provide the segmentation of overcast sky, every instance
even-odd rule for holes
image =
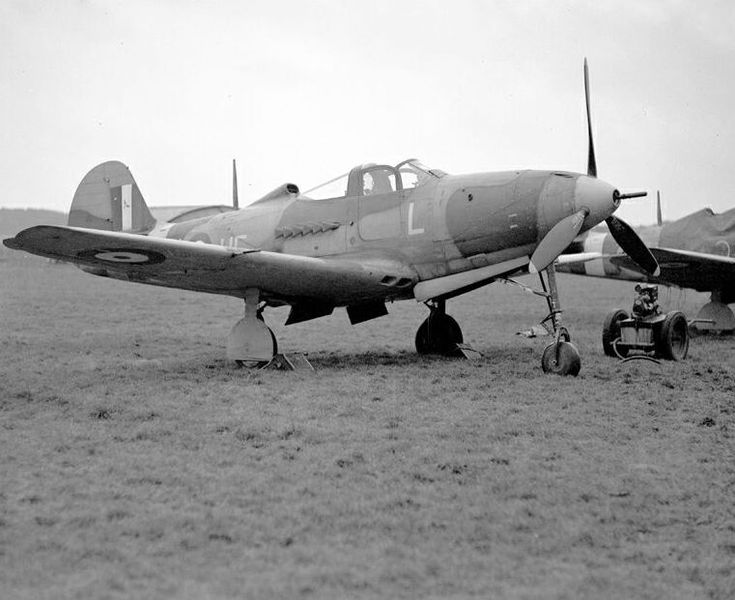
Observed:
[[[288,180],[306,190],[363,162],[395,163],[410,156],[453,174],[537,167],[585,172],[587,155],[582,70],[585,55],[591,66],[592,107],[599,177],[624,190],[662,190],[665,218],[677,218],[707,205],[719,212],[735,206],[735,3],[724,1],[452,1],[225,1],[3,0],[0,4],[0,206],[67,209],[82,175],[101,161],[116,159],[129,165],[149,205],[230,203],[232,159],[237,158],[241,203],[248,203]],[[617,213],[632,223],[651,223],[656,219],[653,200],[629,200]]]

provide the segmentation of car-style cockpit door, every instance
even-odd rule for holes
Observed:
[[[362,168],[359,174],[359,184],[356,191],[358,195],[358,230],[362,240],[375,240],[400,237],[404,230],[401,211],[402,191],[400,178],[393,167],[386,165],[373,165]]]

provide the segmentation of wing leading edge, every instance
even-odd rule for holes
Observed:
[[[27,229],[4,241],[6,246],[53,259],[71,262],[94,274],[153,285],[243,297],[246,288],[260,288],[262,298],[288,303],[301,299],[315,298],[337,306],[379,298],[399,297],[404,288],[410,288],[417,278],[408,265],[396,260],[377,258],[362,260],[319,258],[240,248],[230,248],[214,245],[116,232],[57,226],[38,226]]]

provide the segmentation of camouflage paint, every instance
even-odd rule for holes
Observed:
[[[296,185],[286,183],[245,208],[174,223],[155,223],[127,167],[116,161],[94,167],[82,181],[72,204],[71,224],[94,229],[121,230],[122,216],[117,201],[119,188],[131,185],[131,227],[148,229],[150,243],[119,237],[87,249],[89,253],[74,258],[98,274],[147,283],[244,297],[245,288],[257,287],[266,303],[300,305],[293,319],[328,314],[334,306],[349,305],[355,321],[383,313],[377,301],[412,298],[417,282],[434,281],[421,287],[421,298],[449,297],[491,281],[494,277],[523,269],[540,240],[560,220],[578,211],[581,205],[592,207],[582,229],[590,228],[615,209],[611,186],[575,173],[527,170],[454,176],[425,171],[414,187],[404,188],[399,169],[386,165],[359,165],[349,172],[346,196],[321,200],[301,195]],[[363,175],[380,169],[394,179],[395,191],[367,196]],[[53,253],[53,246],[29,236],[14,247],[40,245],[39,252]],[[190,246],[154,242],[162,236],[169,241],[204,242],[200,250]],[[69,236],[68,244],[93,243],[94,235]],[[152,252],[161,252],[165,261],[142,260]],[[237,262],[237,256],[249,252],[247,261]]]
[[[153,229],[155,222],[129,169],[120,161],[108,161],[95,167],[87,173],[80,183],[74,195],[70,209],[68,222],[70,226],[113,231],[129,231],[139,233],[147,233]],[[124,215],[122,206],[124,196],[130,203],[129,221],[123,223]]]

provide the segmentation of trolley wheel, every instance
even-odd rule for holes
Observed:
[[[677,361],[682,360],[687,356],[689,344],[689,337],[688,324],[685,315],[679,311],[672,311],[667,314],[661,327],[659,337],[656,341],[656,348],[658,353],[665,359]]]
[[[603,323],[602,340],[602,344],[605,355],[613,357],[617,357],[618,353],[624,357],[627,353],[627,349],[618,348],[616,354],[615,343],[621,336],[621,331],[620,322],[629,318],[629,313],[622,309],[617,309],[607,315]]]

